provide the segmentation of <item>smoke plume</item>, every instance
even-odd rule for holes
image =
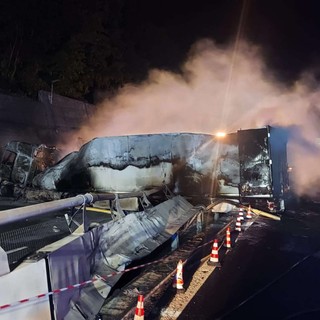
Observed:
[[[320,97],[317,87],[310,74],[303,74],[294,85],[289,87],[278,81],[264,63],[260,49],[244,42],[235,49],[218,47],[212,41],[203,40],[193,45],[187,60],[181,67],[180,73],[158,70],[151,70],[148,79],[139,85],[128,84],[120,90],[117,96],[106,100],[98,106],[98,110],[89,123],[70,139],[73,143],[63,147],[69,151],[76,150],[79,137],[85,142],[96,137],[135,134],[175,132],[192,132],[213,134],[219,131],[234,132],[240,129],[261,127],[267,125],[274,125],[294,128],[289,145],[289,165],[293,167],[293,175],[296,191],[301,194],[316,191],[310,189],[311,183],[319,182],[320,172],[318,168],[319,148],[316,142],[320,135],[319,131],[320,109],[319,105]]]

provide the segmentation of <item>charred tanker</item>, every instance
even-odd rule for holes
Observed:
[[[263,128],[256,129],[240,130],[235,133],[230,133],[222,137],[214,135],[189,133],[174,133],[122,136],[96,138],[83,145],[79,151],[71,153],[54,166],[35,177],[33,184],[36,188],[66,192],[72,190],[79,192],[133,192],[146,190],[165,185],[170,188],[173,193],[181,195],[190,199],[197,198],[239,198],[241,202],[248,203],[269,211],[284,211],[284,199],[289,188],[288,181],[286,145],[287,137],[284,129],[267,126]]]

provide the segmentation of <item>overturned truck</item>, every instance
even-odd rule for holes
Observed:
[[[79,152],[74,152],[68,155],[53,167],[36,176],[32,183],[36,188],[48,190],[84,192],[132,192],[145,190],[166,185],[173,193],[181,195],[190,199],[207,198],[238,198],[241,202],[270,211],[283,211],[285,207],[285,200],[289,187],[287,156],[286,148],[287,144],[287,135],[284,129],[267,126],[263,128],[243,130],[221,136],[205,134],[179,133],[137,135],[97,138],[83,145]]]

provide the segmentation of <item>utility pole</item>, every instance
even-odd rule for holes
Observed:
[[[51,83],[51,89],[49,97],[49,101],[51,105],[53,102],[53,84],[61,80],[59,79],[54,79],[56,80],[52,80]]]

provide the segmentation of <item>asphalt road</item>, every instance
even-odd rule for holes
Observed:
[[[244,232],[239,235],[231,250],[228,254],[220,256],[222,267],[215,270],[182,312],[177,320],[192,319],[202,320],[209,319],[255,319],[320,319],[320,205],[303,205],[285,213],[280,222],[260,217]],[[155,319],[153,316],[145,320]],[[232,235],[233,240],[237,234]],[[187,287],[189,281],[185,281]]]
[[[222,267],[214,270],[208,279],[178,318],[178,320],[191,319],[241,319],[320,319],[320,206],[314,205],[312,207],[304,205],[291,211],[287,211],[282,217],[281,221],[277,221],[259,217],[254,224],[237,238],[232,250],[221,259]]]

